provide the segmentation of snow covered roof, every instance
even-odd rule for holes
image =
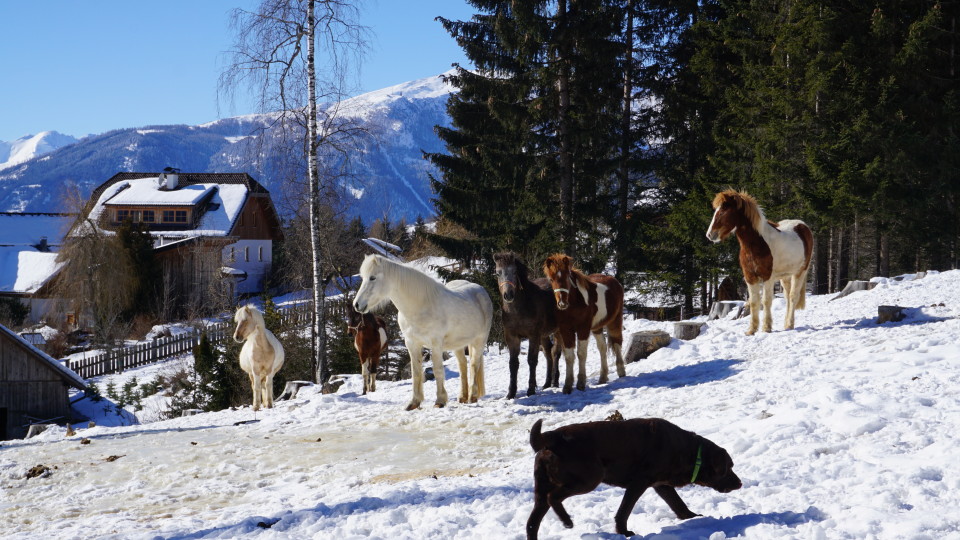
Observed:
[[[29,246],[0,246],[0,293],[32,294],[45,284],[59,271],[63,264],[56,261],[57,254],[50,252],[40,252]]]
[[[159,177],[148,177],[135,180],[130,180],[122,183],[123,187],[104,203],[110,205],[162,205],[191,206],[197,204],[213,190],[217,188],[217,184],[198,184],[185,186],[174,190],[159,189]]]
[[[27,349],[40,359],[48,364],[64,378],[72,386],[82,390],[86,388],[86,382],[79,375],[59,361],[32,345],[22,337],[8,328],[0,324],[0,332],[7,335]]]
[[[155,224],[150,227],[151,234],[168,238],[186,238],[200,236],[225,236],[229,234],[250,193],[266,193],[265,189],[246,174],[181,174],[177,189],[172,190],[160,189],[158,175],[127,178],[131,173],[123,173],[114,177],[95,191],[96,201],[90,212],[91,220],[97,223],[106,206],[196,206],[203,213],[196,227],[185,230],[182,226],[166,229],[160,224]],[[203,207],[197,206],[205,202]]]
[[[22,213],[0,212],[0,246],[31,246],[38,245],[42,238],[46,238],[49,245],[60,245],[75,217],[71,214],[49,213]]]

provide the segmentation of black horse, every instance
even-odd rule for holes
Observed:
[[[529,367],[528,396],[537,393],[536,371],[539,349],[543,349],[547,362],[547,373],[544,387],[557,387],[559,378],[558,356],[553,349],[551,337],[557,329],[556,316],[556,303],[550,283],[544,278],[529,280],[527,267],[512,251],[494,254],[499,291],[502,298],[502,315],[505,339],[509,352],[510,383],[507,399],[516,398],[521,338],[529,340],[527,363]]]

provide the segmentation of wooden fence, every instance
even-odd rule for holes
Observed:
[[[66,365],[82,378],[87,379],[106,374],[121,372],[125,370],[151,364],[169,358],[190,353],[199,342],[202,334],[206,333],[212,344],[218,344],[228,338],[232,338],[233,326],[232,322],[219,322],[176,336],[158,338],[150,342],[139,343],[132,346],[110,350],[82,358],[72,358]],[[310,325],[313,320],[312,305],[307,304],[279,310],[282,322],[287,327],[301,327]]]

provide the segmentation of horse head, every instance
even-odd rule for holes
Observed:
[[[555,254],[550,256],[545,260],[543,269],[546,276],[550,282],[553,289],[557,304],[558,310],[565,310],[570,305],[569,298],[570,291],[573,286],[573,262],[570,256],[563,254]]]
[[[519,260],[513,252],[494,253],[495,269],[499,290],[505,303],[511,303],[515,298],[517,289],[522,289],[523,282],[527,280],[527,269],[523,263]]]
[[[354,308],[352,303],[347,303],[347,321],[348,333],[351,335],[356,335],[363,324],[364,320],[363,315]]]
[[[257,316],[260,314],[256,307],[251,304],[248,304],[237,309],[233,320],[238,324],[232,338],[237,342],[242,342],[246,340],[250,333],[254,331],[257,324]]]
[[[744,192],[740,192],[730,189],[717,193],[712,203],[715,212],[706,233],[708,240],[716,243],[724,240],[739,227],[753,225],[753,214],[759,211],[754,199]]]
[[[367,313],[374,307],[388,301],[389,285],[383,280],[386,262],[380,255],[367,255],[360,267],[359,274],[362,281],[353,302],[353,307],[360,313]]]

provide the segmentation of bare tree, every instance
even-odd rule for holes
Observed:
[[[351,75],[355,74],[365,48],[366,28],[358,24],[359,14],[357,3],[349,0],[262,0],[256,12],[238,9],[233,12],[233,27],[237,35],[231,55],[231,61],[220,77],[220,90],[230,97],[238,87],[246,87],[258,94],[261,111],[275,114],[272,130],[302,148],[308,182],[308,189],[314,304],[314,348],[316,356],[316,380],[321,383],[331,376],[326,351],[327,334],[325,310],[324,278],[331,270],[328,266],[329,256],[324,251],[321,211],[324,202],[336,197],[336,180],[348,169],[351,146],[363,130],[355,121],[342,113],[341,102],[349,95]],[[318,46],[321,54],[319,61],[316,53]]]

